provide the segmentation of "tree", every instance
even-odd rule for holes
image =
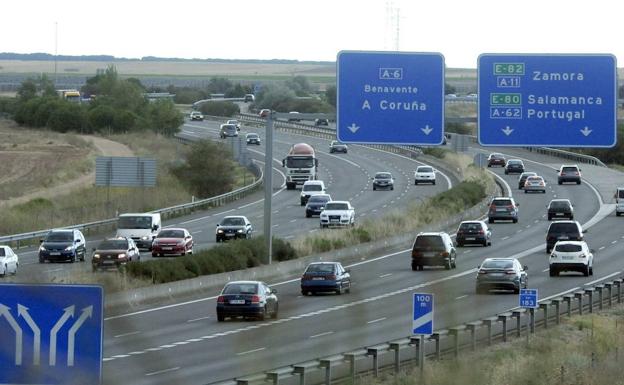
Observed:
[[[232,190],[235,178],[232,172],[234,165],[231,159],[232,155],[225,147],[221,145],[208,140],[203,140],[198,142],[193,143],[184,163],[172,169],[173,174],[198,197],[209,197],[222,194]]]
[[[325,96],[326,100],[327,103],[335,108],[336,108],[337,102],[337,89],[336,85],[331,85],[329,86],[328,86],[325,92]]]
[[[17,95],[20,101],[23,102],[27,101],[37,96],[37,86],[34,80],[30,78],[24,81],[23,81],[18,90]]]
[[[151,127],[154,131],[166,136],[172,136],[179,131],[179,128],[184,122],[182,115],[171,100],[165,100],[161,99],[150,103],[148,110],[148,116],[151,122]]]
[[[311,93],[312,89],[311,85],[308,79],[305,76],[299,75],[290,79],[285,82],[287,87],[294,91],[297,96],[307,96]]]
[[[200,105],[200,110],[204,115],[214,116],[231,117],[235,115],[240,113],[240,108],[237,104],[227,101],[208,101]]]
[[[58,132],[78,131],[82,132],[85,124],[85,116],[84,109],[79,105],[68,102],[64,102],[53,110],[48,121],[47,126],[51,129]]]

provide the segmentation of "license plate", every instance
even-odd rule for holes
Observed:
[[[62,254],[59,252],[50,252],[50,255],[53,256],[59,256]]]
[[[105,260],[104,259],[103,264],[107,265],[111,265],[114,264],[114,261],[110,260]]]
[[[424,255],[422,256],[427,257],[432,257],[436,254],[433,252],[426,252],[422,254]]]
[[[575,257],[569,256],[562,256],[562,259],[565,260],[571,260]]]
[[[570,238],[567,236],[561,236],[557,239],[562,240],[567,240]]]
[[[504,274],[500,273],[491,273],[488,275],[493,276],[501,276]]]
[[[226,234],[226,237],[232,237],[236,234]]]
[[[229,303],[232,304],[236,305],[245,304],[245,300],[230,300]]]
[[[565,214],[561,213],[557,213],[554,215],[558,216],[562,216]]]
[[[330,222],[339,222],[339,219],[330,219]]]
[[[504,208],[503,208],[497,208],[496,211],[499,212],[504,212],[508,210]]]
[[[324,277],[313,277],[312,280],[324,280]]]
[[[168,251],[172,250],[172,247],[162,247],[162,250],[164,250]]]
[[[466,240],[468,241],[472,241],[477,239],[474,237],[467,237]]]

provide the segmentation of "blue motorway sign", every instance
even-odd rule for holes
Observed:
[[[337,60],[337,139],[347,143],[370,143],[432,145],[442,144],[444,131],[444,57],[438,53],[340,51]]]
[[[558,55],[481,54],[478,61],[478,135],[480,144],[487,146],[540,146],[563,147],[612,147],[616,144],[617,92],[616,57],[607,54],[581,55],[564,54]]]
[[[0,359],[0,383],[21,384],[101,384],[103,325],[103,289],[99,286],[75,285],[42,285],[0,284]]]
[[[433,294],[419,293],[413,293],[413,306],[412,329],[412,333],[415,334],[431,335],[433,332],[434,304],[434,298]]]
[[[519,297],[519,306],[523,308],[534,308],[538,307],[538,289],[521,289]]]

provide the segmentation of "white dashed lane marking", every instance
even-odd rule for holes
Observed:
[[[259,348],[243,352],[239,353],[236,354],[238,355],[244,355],[253,353],[261,351],[267,349],[264,347],[260,347],[262,348]]]
[[[180,369],[180,367],[173,367],[175,368],[171,368],[158,371],[149,373],[146,373],[145,376],[152,376],[160,374],[168,373],[169,372],[176,371]]]
[[[383,317],[378,319],[372,320],[367,322],[367,324],[370,324],[380,322],[387,319],[387,317]]]
[[[330,332],[326,332],[310,336],[309,338],[311,339],[333,334],[334,332],[332,331],[328,331]]]

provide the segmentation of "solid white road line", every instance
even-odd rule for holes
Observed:
[[[387,317],[382,317],[384,318],[381,318],[373,320],[367,322],[367,324],[370,324],[380,322],[387,319]]]
[[[264,347],[260,347],[262,348],[259,348],[243,352],[239,353],[236,354],[238,355],[244,355],[261,351],[267,349]]]
[[[119,338],[131,335],[138,334],[141,332],[139,331],[133,331],[135,332],[130,332],[117,335],[114,336],[114,338]]]
[[[173,367],[175,368],[171,368],[158,371],[149,373],[146,373],[145,376],[152,376],[162,374],[169,372],[176,371],[180,369],[180,367]]]
[[[206,317],[202,317],[188,320],[187,323],[195,322],[198,321],[207,319],[211,318],[208,316],[204,316]]]
[[[317,338],[323,336],[329,335],[335,333],[332,331],[328,331],[330,332],[326,332],[310,336],[309,338],[311,339],[313,338]]]

